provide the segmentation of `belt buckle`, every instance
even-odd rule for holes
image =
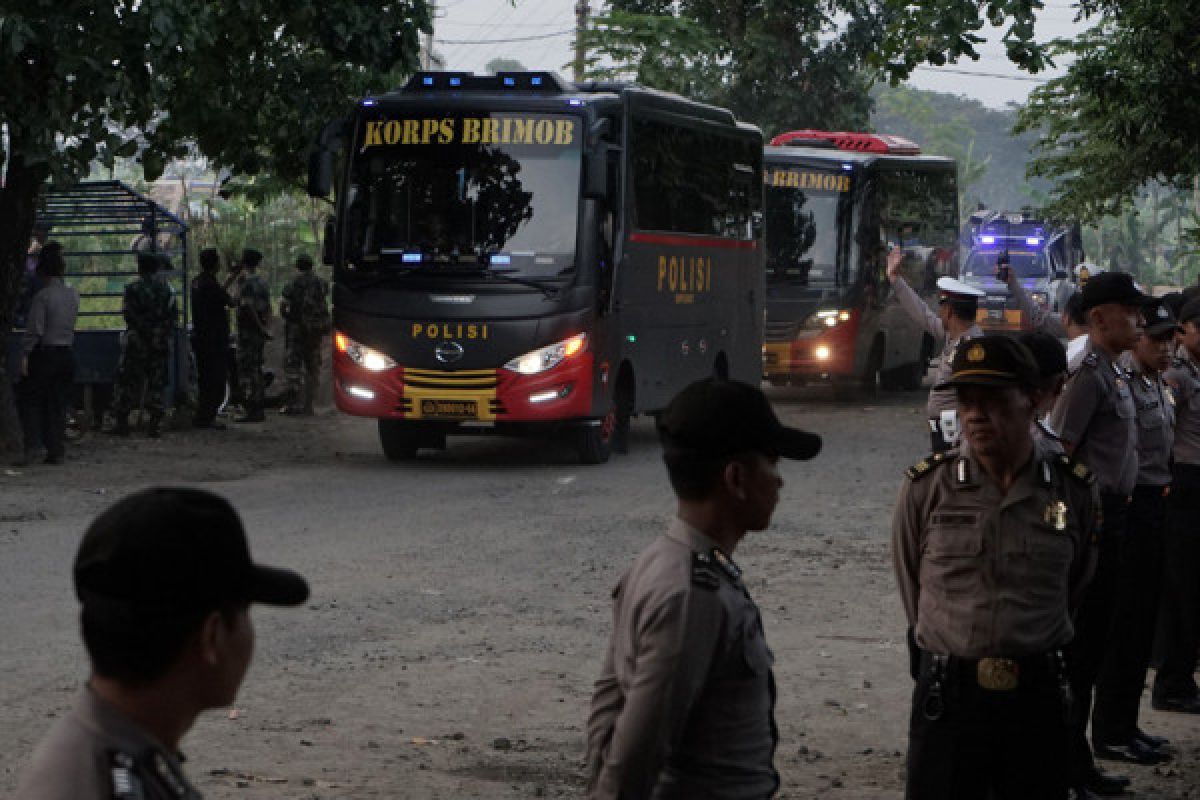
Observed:
[[[1019,666],[1016,661],[1010,659],[989,657],[980,659],[977,664],[977,682],[982,688],[994,691],[1010,691],[1017,688],[1019,676]]]

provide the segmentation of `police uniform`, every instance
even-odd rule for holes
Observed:
[[[909,469],[895,508],[892,531],[894,562],[900,594],[918,652],[909,734],[907,796],[910,800],[992,798],[1064,798],[1068,787],[1065,766],[1065,665],[1062,651],[1073,637],[1072,611],[1078,606],[1090,574],[1098,501],[1090,472],[1083,466],[1034,442],[1032,456],[1004,493],[969,452],[936,453]],[[991,350],[1022,347],[1005,337],[989,337],[970,343],[982,351],[977,368],[998,371],[1002,359]],[[955,361],[955,374],[967,383],[967,352]],[[1037,371],[1026,350],[1030,381]]]
[[[72,710],[55,724],[48,736],[39,746],[16,792],[15,800],[198,800],[201,796],[188,782],[182,770],[182,756],[168,751],[135,723],[99,697],[88,687],[79,694]]]
[[[1171,477],[1169,465],[1174,429],[1174,404],[1160,373],[1144,370],[1130,351],[1118,359],[1129,375],[1129,386],[1134,400],[1138,430],[1136,448],[1138,463],[1137,478],[1128,512],[1128,524],[1120,548],[1116,594],[1109,650],[1097,681],[1095,709],[1092,720],[1092,740],[1098,754],[1147,764],[1165,759],[1138,736],[1138,712],[1151,654],[1162,578],[1166,516],[1166,497]],[[1146,336],[1172,336],[1178,327],[1164,308],[1165,320],[1147,325]],[[1148,311],[1147,319],[1158,319]],[[1154,314],[1162,307],[1155,304]]]
[[[1074,445],[1073,458],[1087,465],[1095,475],[1100,497],[1103,523],[1097,537],[1097,560],[1095,574],[1075,620],[1076,636],[1067,652],[1073,697],[1070,727],[1070,755],[1075,782],[1081,785],[1095,782],[1097,775],[1086,733],[1092,706],[1093,689],[1111,641],[1110,634],[1118,581],[1121,543],[1128,521],[1128,506],[1138,475],[1136,407],[1127,370],[1092,339],[1078,369],[1072,373],[1050,416],[1050,424],[1064,441]],[[1132,279],[1125,273],[1105,273],[1090,280],[1084,291],[1085,309],[1112,302],[1140,307],[1143,297],[1133,286]]]
[[[1176,425],[1173,452],[1171,491],[1167,501],[1168,511],[1162,614],[1163,618],[1160,630],[1163,659],[1157,671],[1153,688],[1153,707],[1165,710],[1182,710],[1200,713],[1200,694],[1194,677],[1200,640],[1200,535],[1197,522],[1200,518],[1200,358],[1180,345],[1172,367],[1165,375],[1176,401]],[[1190,300],[1180,311],[1180,321],[1200,324],[1200,300]]]
[[[740,569],[703,534],[676,519],[665,533],[638,557],[614,590],[613,635],[595,689],[588,726],[589,798],[662,798],[769,798],[780,785],[772,757],[778,737],[773,714],[776,693],[772,670],[773,656],[765,641],[761,616],[743,581]]]
[[[932,449],[936,452],[947,449],[957,441],[958,431],[954,390],[938,389],[950,376],[952,362],[961,342],[982,336],[983,330],[974,322],[960,337],[949,338],[941,319],[901,277],[897,277],[891,284],[899,303],[913,319],[937,340],[941,340],[943,345],[934,365],[933,387],[928,398],[926,410],[931,437]],[[985,296],[984,292],[952,278],[943,277],[938,279],[937,286],[943,299],[972,300]]]

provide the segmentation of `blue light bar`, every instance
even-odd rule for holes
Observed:
[[[584,100],[577,98],[570,98],[568,101],[569,105],[574,106],[584,106]]]
[[[431,76],[424,76],[422,82],[424,86],[434,86],[434,78]]]
[[[453,87],[457,87],[461,86],[462,82],[461,78],[457,77],[451,77],[449,80],[449,85]]]
[[[372,107],[376,105],[377,101],[373,99],[364,99],[361,104],[362,106],[367,107]]]
[[[531,85],[536,87],[541,86],[543,82],[543,78],[540,76],[535,76],[531,78]]]
[[[1038,237],[1026,237],[1025,241],[1027,245],[1035,247],[1041,245],[1041,239]]]
[[[515,87],[516,83],[515,79],[511,77],[503,77],[503,85],[506,87]]]
[[[490,256],[490,262],[493,266],[498,265],[511,265],[511,256],[506,254],[494,254]]]
[[[848,163],[843,163],[841,166],[842,169],[846,171],[852,171],[854,167],[853,166],[852,164]]]
[[[421,263],[423,256],[423,254],[419,252],[407,252],[402,255],[402,263]]]
[[[980,237],[981,244],[995,244],[996,240],[995,236],[986,235]]]

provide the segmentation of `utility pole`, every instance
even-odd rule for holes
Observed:
[[[590,10],[588,0],[578,0],[575,10],[576,16],[575,55],[573,65],[573,79],[576,83],[583,81],[585,68],[586,50],[583,39],[587,26]]]
[[[430,0],[429,4],[430,26],[430,31],[425,37],[425,42],[422,55],[422,68],[425,70],[431,70],[433,61],[434,31],[437,9],[436,4],[436,0]]]

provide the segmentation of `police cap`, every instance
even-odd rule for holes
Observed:
[[[1010,337],[998,335],[986,335],[981,337],[963,341],[959,346],[952,361],[952,373],[950,379],[934,387],[939,390],[975,385],[1031,387],[1038,384],[1039,369],[1034,357],[1024,345]]]
[[[691,384],[678,393],[659,417],[658,430],[667,457],[723,458],[746,452],[760,452],[775,456],[801,460],[813,458],[821,449],[821,439],[818,435],[783,425],[776,416],[766,396],[760,389],[738,381],[707,378]]]
[[[1141,306],[1146,296],[1135,286],[1133,278],[1128,272],[1110,271],[1091,276],[1082,290],[1083,309],[1087,311],[1100,305],[1114,303],[1126,306]]]
[[[1160,298],[1148,297],[1143,305],[1143,314],[1146,321],[1145,334],[1153,338],[1159,338],[1167,334],[1171,334],[1182,329],[1167,304]]]
[[[252,561],[241,520],[227,500],[209,491],[189,488],[154,487],[126,496],[103,512],[91,523],[79,547],[74,566],[75,592],[87,610],[110,624],[128,626],[159,619],[208,612],[229,604],[260,603],[285,606],[302,604],[310,593],[305,579],[293,571],[259,565]]]
[[[936,284],[941,296],[954,301],[977,301],[987,295],[984,291],[954,278],[942,276],[938,279]]]

